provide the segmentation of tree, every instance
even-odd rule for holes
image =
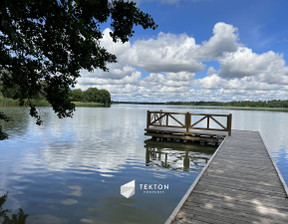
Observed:
[[[26,223],[26,219],[28,216],[28,214],[25,214],[21,208],[19,208],[19,210],[17,214],[12,214],[12,215],[11,219],[8,214],[11,213],[12,210],[8,209],[3,209],[4,204],[6,201],[8,193],[7,193],[0,197],[0,220],[2,224],[24,224]]]
[[[83,93],[81,89],[73,89],[75,90],[71,90],[70,95],[71,102],[72,101],[83,101]]]
[[[111,96],[109,92],[110,91],[104,90],[106,89],[101,89],[98,94],[100,95],[100,103],[102,103],[107,106],[111,104]]]
[[[103,89],[99,90],[96,88],[91,88],[93,87],[89,88],[85,91],[83,93],[81,89],[75,89],[70,91],[70,97],[71,101],[90,102],[102,103],[103,104],[106,106],[110,106],[111,102],[111,96],[108,90]]]
[[[71,117],[75,108],[69,98],[69,88],[74,86],[80,76],[80,69],[91,71],[98,68],[107,71],[107,63],[116,62],[116,57],[100,45],[100,40],[102,36],[100,25],[107,23],[108,17],[113,31],[110,34],[114,42],[119,41],[126,42],[134,34],[134,25],[141,25],[144,29],[157,27],[152,17],[138,8],[134,2],[118,0],[0,0],[0,78],[5,88],[12,88],[17,91],[12,96],[18,98],[21,106],[25,99],[30,99],[42,92],[60,118]],[[30,114],[36,118],[39,125],[41,120],[34,105],[30,103]]]
[[[91,88],[93,87],[89,88],[85,91],[84,90],[83,96],[83,100],[86,102],[99,102],[99,93],[98,95],[99,90],[96,88]]]

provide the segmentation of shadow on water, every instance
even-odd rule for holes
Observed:
[[[166,141],[161,141],[161,142],[154,140],[150,139],[146,140],[144,145],[146,149],[146,166],[153,167],[160,167],[169,169],[174,170],[179,170],[189,172],[195,172],[199,173],[206,164],[217,148],[217,146],[213,145],[202,145],[195,143],[189,143],[185,144]]]
[[[6,132],[8,134],[9,138],[14,137],[20,137],[24,135],[27,131],[29,124],[29,110],[26,108],[19,108],[9,107],[7,108],[0,108],[0,112],[1,112],[7,115],[10,119],[10,121],[9,122],[5,122],[1,120],[0,119],[0,124],[2,127],[4,132]]]

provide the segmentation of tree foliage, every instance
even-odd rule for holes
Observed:
[[[73,89],[75,90],[71,90],[70,95],[71,102],[72,101],[78,101],[82,102],[84,101],[83,92],[81,89]]]
[[[102,34],[100,25],[111,21],[112,32],[110,34],[114,41],[118,40],[125,42],[134,34],[134,25],[140,25],[145,29],[150,28],[155,29],[157,26],[151,16],[137,8],[135,3],[121,0],[10,0],[0,0],[0,79],[5,89],[14,89],[9,94],[14,98],[18,98],[21,106],[25,99],[30,99],[42,92],[60,118],[71,117],[74,110],[74,106],[69,99],[69,89],[75,85],[82,69],[90,71],[99,68],[107,72],[107,63],[116,62],[116,57],[100,45]],[[35,106],[31,103],[31,109],[30,114],[40,120]]]
[[[96,88],[89,88],[85,91],[80,90],[82,89],[75,89],[70,92],[70,97],[71,101],[90,102],[102,103],[103,105],[108,106],[111,104],[111,97],[109,91],[108,91],[104,89],[99,90]]]
[[[9,122],[10,120],[10,118],[2,112],[0,112],[0,120],[2,120],[6,122]],[[0,126],[0,140],[3,140],[8,138],[8,135],[4,132],[2,130],[2,126]]]
[[[12,214],[12,215],[10,218],[8,214],[12,212],[11,211],[10,209],[5,209],[3,208],[4,204],[6,201],[8,193],[7,193],[0,197],[0,222],[3,224],[25,224],[26,222],[26,218],[28,217],[27,213],[26,215],[20,207],[19,210],[17,214]]]

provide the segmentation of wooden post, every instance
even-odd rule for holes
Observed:
[[[147,114],[147,130],[149,128],[151,120],[151,113],[148,109]]]
[[[232,114],[229,114],[227,117],[227,123],[228,135],[231,136],[232,128]]]
[[[191,123],[191,115],[188,111],[185,115],[185,120],[186,134],[190,133],[189,132],[190,127]]]
[[[209,130],[210,124],[210,115],[207,115],[207,130]]]
[[[169,122],[168,113],[167,115],[166,113],[166,125],[168,128]]]

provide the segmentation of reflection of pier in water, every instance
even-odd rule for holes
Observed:
[[[212,155],[216,149],[216,147],[210,146],[199,146],[199,144],[182,144],[170,142],[159,142],[152,140],[145,141],[146,153],[146,166],[169,168],[167,169],[190,171],[199,173],[204,166],[205,166]]]

